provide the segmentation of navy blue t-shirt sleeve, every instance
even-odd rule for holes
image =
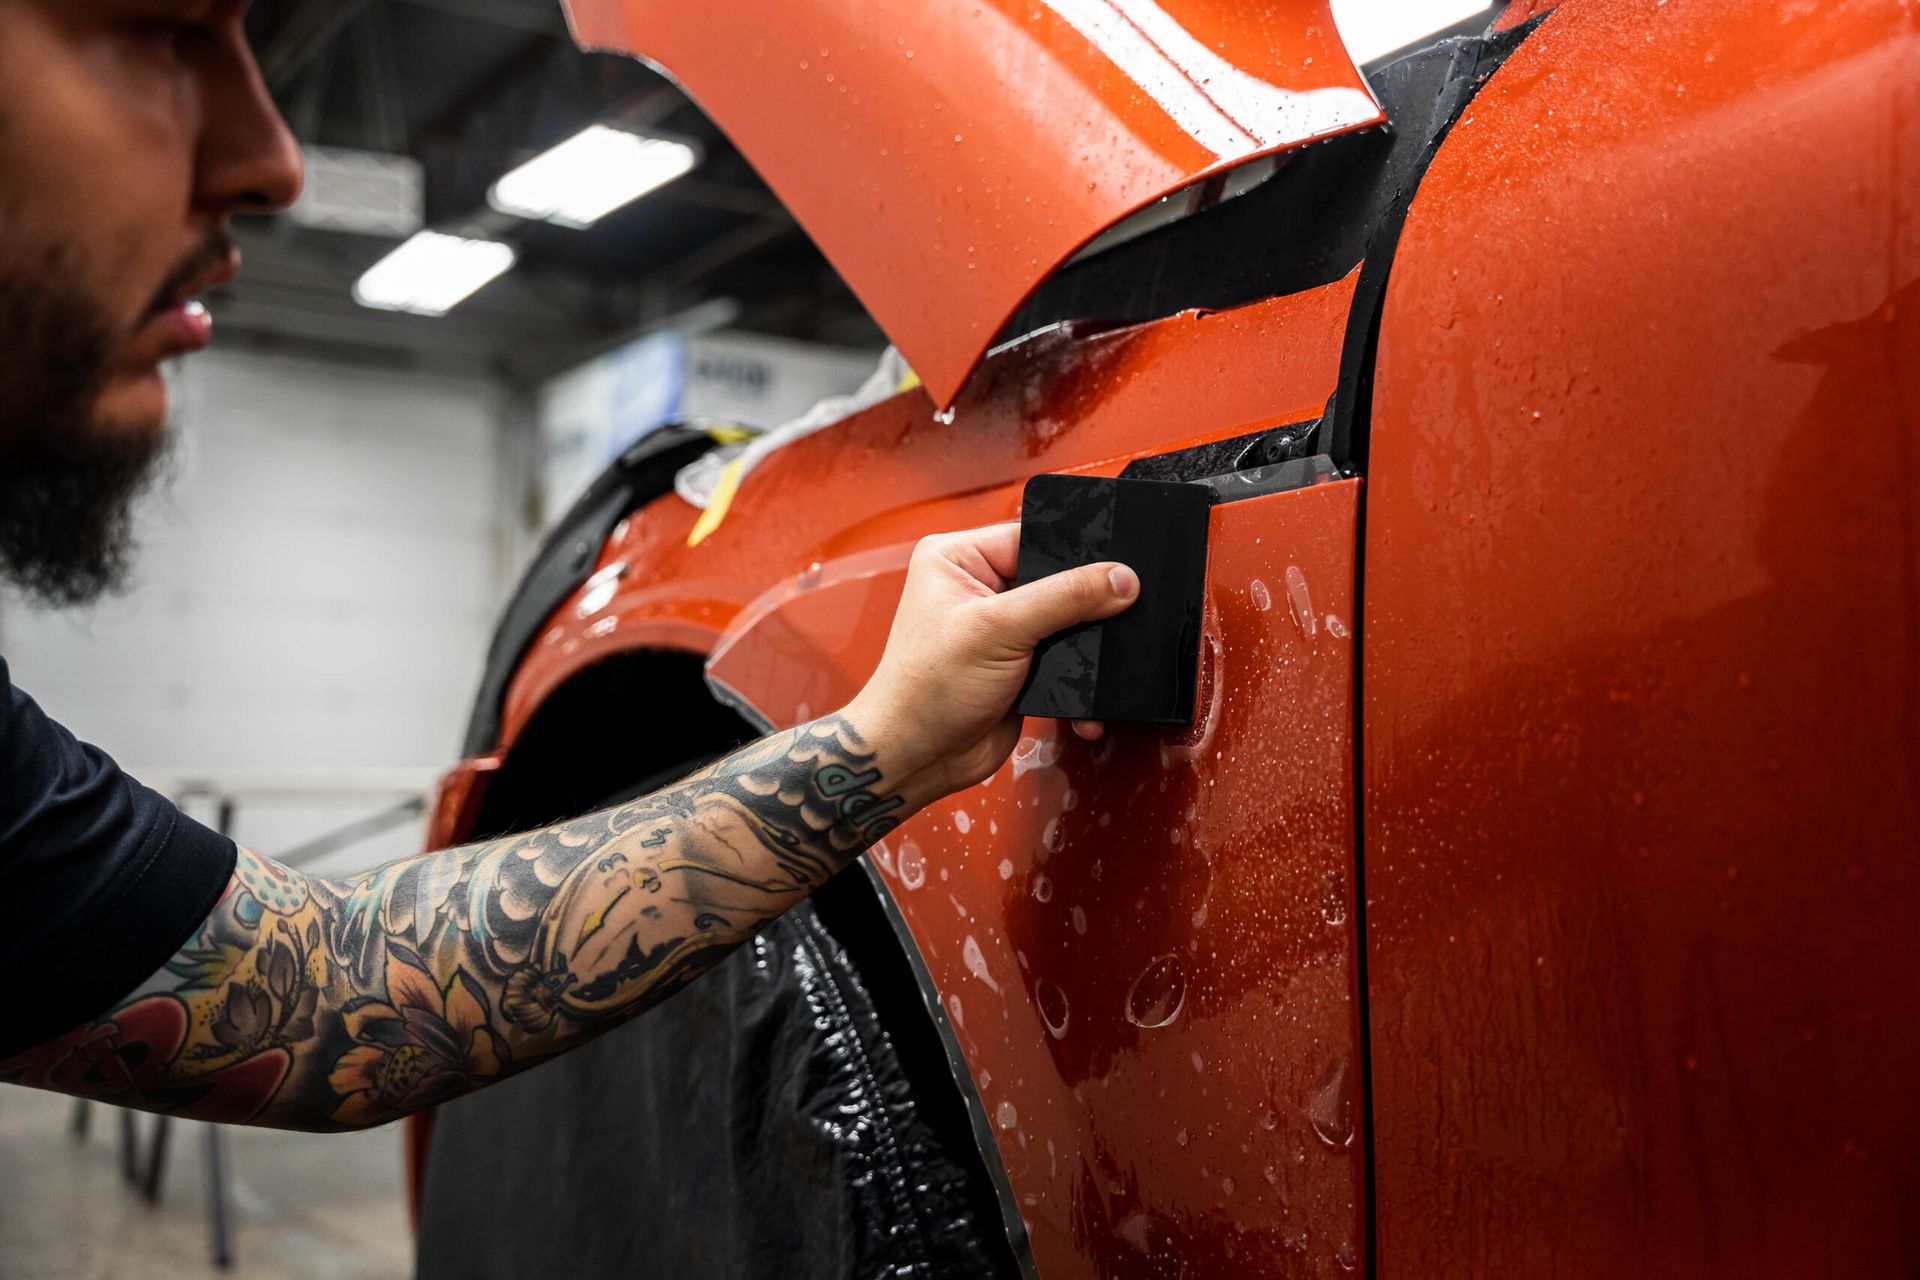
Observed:
[[[236,867],[234,842],[193,821],[163,797],[128,777],[103,751],[79,741],[12,685],[6,662],[0,658],[0,988],[7,992],[0,1016],[0,1059],[50,1039],[105,1011],[146,981],[187,941],[216,905]]]

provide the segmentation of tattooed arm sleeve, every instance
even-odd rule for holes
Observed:
[[[492,1082],[610,1028],[675,992],[859,854],[934,794],[869,746],[847,719],[836,715],[760,741],[660,792],[550,829],[405,860],[341,882],[310,878],[243,849],[230,889],[201,928],[164,969],[119,1006],[68,1034],[0,1065],[0,1079],[196,1118],[310,1129],[357,1128],[384,1122]]]

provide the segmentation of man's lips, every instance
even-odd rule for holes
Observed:
[[[233,279],[239,267],[238,253],[230,253],[221,261],[194,275],[166,294],[151,308],[128,343],[125,364],[131,368],[143,370],[157,365],[163,361],[205,349],[212,340],[212,319],[205,307],[195,296]]]
[[[148,372],[164,361],[205,349],[212,340],[212,320],[205,307],[197,301],[187,301],[152,312],[127,343],[122,364],[130,372]]]

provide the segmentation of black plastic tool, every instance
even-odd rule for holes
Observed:
[[[1114,560],[1132,567],[1141,579],[1141,596],[1133,606],[1115,618],[1070,629],[1042,642],[1016,707],[1024,715],[1185,726],[1193,720],[1205,581],[1210,490],[1192,484],[1042,474],[1028,481],[1024,496],[1018,579],[1023,584],[1085,564]]]

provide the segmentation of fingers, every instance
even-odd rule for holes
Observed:
[[[987,527],[972,531],[967,535],[994,570],[1004,581],[1011,583],[1017,578],[1020,525],[1017,521]]]
[[[1103,619],[1120,613],[1134,602],[1139,592],[1139,579],[1130,568],[1109,561],[1073,569],[1003,592],[984,606],[991,611],[991,625],[998,639],[1012,649],[1028,652],[1049,636],[1082,623]]]
[[[995,592],[1002,590],[1017,577],[1019,523],[1013,522],[924,538],[916,550],[947,561]]]

